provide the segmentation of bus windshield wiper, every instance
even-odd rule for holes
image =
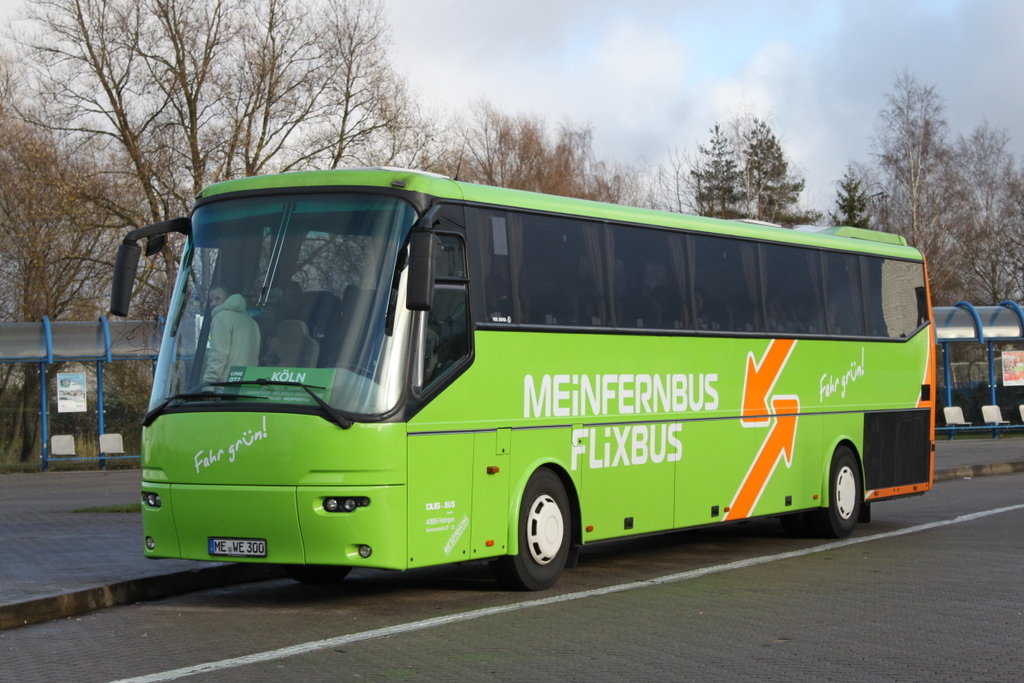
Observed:
[[[344,429],[350,429],[355,422],[354,418],[331,406],[313,391],[313,389],[325,390],[325,387],[308,385],[298,382],[271,380],[262,378],[253,380],[241,380],[210,383],[209,386],[240,386],[247,385],[270,386],[289,386],[301,388],[313,399],[324,412],[324,418]]]
[[[168,398],[144,415],[141,424],[144,426],[148,426],[168,408],[174,401],[184,401],[192,399],[203,399],[207,400],[218,399],[231,399],[235,400],[246,399],[266,400],[266,397],[260,396],[246,396],[231,394],[226,394],[210,391],[204,391],[200,392],[196,392],[176,394]]]

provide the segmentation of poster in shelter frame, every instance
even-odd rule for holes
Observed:
[[[57,409],[59,413],[86,412],[87,408],[86,395],[86,381],[84,373],[57,373]]]
[[[1001,355],[1003,378],[1003,386],[1024,386],[1024,351],[1003,351]]]

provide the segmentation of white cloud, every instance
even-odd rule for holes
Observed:
[[[1018,35],[1024,24],[1024,3],[1019,0],[563,0],[520,0],[489,4],[476,0],[384,0],[393,27],[397,67],[425,100],[462,113],[471,101],[486,98],[506,112],[533,112],[556,124],[566,118],[595,127],[595,149],[604,157],[631,163],[642,156],[654,161],[674,147],[692,151],[707,139],[710,126],[746,109],[770,118],[789,155],[808,180],[808,200],[827,210],[848,161],[868,161],[878,114],[897,74],[906,70],[924,84],[934,84],[945,99],[952,132],[966,134],[986,118],[993,127],[1007,128],[1017,158],[1024,157],[1024,44]],[[0,0],[0,18],[8,16],[23,0]]]

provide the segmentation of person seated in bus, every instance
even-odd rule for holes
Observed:
[[[707,312],[705,309],[705,303],[703,293],[698,290],[695,294],[696,315],[697,329],[704,330],[710,329],[710,320]]]
[[[827,312],[828,332],[831,334],[842,334],[842,327],[839,325],[837,313],[838,306],[834,300],[828,303]]]
[[[527,299],[529,306],[524,322],[535,324],[563,325],[576,324],[576,302],[563,286],[559,287],[550,276],[541,276],[529,291]]]
[[[258,366],[260,346],[260,331],[255,321],[248,315],[245,297],[240,294],[232,294],[222,286],[216,286],[211,291],[209,299],[212,320],[210,326],[209,345],[206,355],[206,365],[203,377],[203,382],[216,382],[226,380],[231,367]]]
[[[794,324],[794,332],[805,334],[819,334],[823,332],[820,313],[816,310],[812,312],[811,308],[806,301],[802,301],[798,304],[797,313]]]
[[[777,299],[773,298],[767,303],[767,310],[766,329],[768,333],[777,332],[784,332],[785,330],[781,320],[782,316],[781,307]]]
[[[487,301],[487,315],[490,322],[512,323],[512,303],[508,278],[503,269],[495,268],[489,276],[485,289],[485,294]]]

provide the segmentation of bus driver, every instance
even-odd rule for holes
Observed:
[[[223,286],[216,286],[211,290],[209,300],[212,311],[212,318],[205,372],[203,378],[203,382],[216,382],[226,380],[231,366],[253,366],[258,365],[260,342],[260,333],[257,324],[246,312],[247,307],[245,299],[241,294],[230,294]]]

